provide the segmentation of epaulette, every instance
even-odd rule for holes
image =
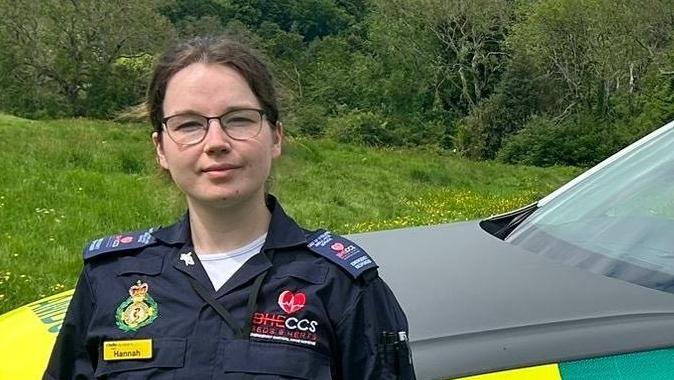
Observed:
[[[379,267],[374,261],[363,249],[353,242],[343,237],[337,235],[333,235],[328,231],[320,230],[308,236],[308,248],[336,264],[348,272],[353,278],[357,278],[370,269]]]
[[[113,235],[94,240],[89,243],[85,247],[83,255],[85,261],[101,255],[109,253],[129,250],[143,247],[154,243],[155,239],[151,234],[156,228],[149,228],[151,229],[140,231]]]

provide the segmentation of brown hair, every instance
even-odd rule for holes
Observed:
[[[147,105],[151,123],[155,132],[162,132],[163,104],[168,82],[178,71],[194,63],[217,64],[227,66],[235,70],[245,79],[262,106],[264,113],[272,128],[276,127],[279,115],[276,93],[270,71],[258,53],[251,48],[225,37],[197,37],[177,43],[170,47],[158,60],[153,71],[147,95]]]

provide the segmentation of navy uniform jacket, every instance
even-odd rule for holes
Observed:
[[[272,214],[268,235],[261,252],[246,263],[216,292],[192,248],[188,217],[169,227],[95,240],[85,248],[85,264],[45,374],[45,379],[344,379],[414,379],[407,341],[408,328],[406,318],[390,289],[377,275],[376,264],[354,243],[324,231],[306,232],[287,215],[271,196],[267,202]],[[151,349],[138,349],[141,340],[151,340]],[[140,359],[141,352],[152,357]]]

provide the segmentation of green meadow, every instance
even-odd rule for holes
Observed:
[[[34,121],[0,114],[0,314],[36,299],[73,287],[81,266],[81,250],[87,241],[100,236],[170,223],[184,211],[184,201],[168,180],[159,173],[153,155],[149,126],[80,119]],[[427,150],[380,149],[341,145],[331,141],[287,138],[282,158],[275,167],[272,190],[282,201],[286,210],[308,228],[325,227],[341,234],[474,219],[511,210],[537,200],[579,173],[581,169],[565,167],[540,168],[468,161],[447,153]]]

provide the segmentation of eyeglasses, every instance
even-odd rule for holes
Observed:
[[[235,140],[247,140],[253,138],[259,134],[261,130],[264,111],[257,109],[236,109],[219,116],[209,117],[194,113],[177,114],[162,119],[162,124],[168,135],[174,142],[180,145],[192,145],[197,144],[204,140],[209,128],[211,120],[219,120],[220,124],[226,135]]]

